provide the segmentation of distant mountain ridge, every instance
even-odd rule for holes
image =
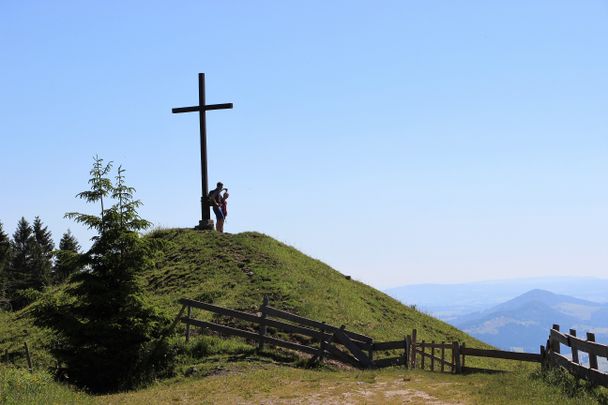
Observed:
[[[585,277],[543,277],[537,278],[502,280],[455,284],[424,284],[408,285],[386,289],[386,293],[406,304],[413,305],[446,321],[450,322],[459,317],[470,313],[483,311],[497,305],[510,300],[531,290],[540,289],[585,300],[608,303],[608,279]]]
[[[451,323],[477,338],[494,346],[507,350],[518,350],[538,352],[540,344],[545,344],[550,327],[554,324],[559,324],[562,330],[567,331],[571,328],[576,329],[581,334],[587,331],[594,331],[598,339],[606,339],[608,335],[608,304],[598,303],[540,289],[534,289],[510,300],[487,309],[455,318]]]

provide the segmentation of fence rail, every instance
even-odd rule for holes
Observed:
[[[544,347],[540,353],[522,353],[474,348],[469,348],[458,342],[417,341],[417,333],[415,329],[401,340],[378,342],[368,336],[349,330],[343,325],[339,327],[315,320],[310,319],[270,306],[266,296],[257,314],[248,313],[190,299],[179,300],[182,306],[176,322],[180,321],[186,325],[186,340],[190,339],[190,327],[204,328],[225,335],[241,337],[257,343],[258,349],[262,350],[265,344],[282,347],[311,355],[313,361],[321,361],[328,357],[361,368],[379,368],[391,366],[403,366],[409,368],[419,368],[442,372],[461,373],[465,367],[466,357],[482,357],[532,362],[543,362]],[[253,324],[249,330],[196,319],[192,315],[192,308],[207,311],[218,315],[235,319]],[[587,341],[580,341],[570,336],[552,333],[553,339],[562,343],[573,345],[580,350],[589,350],[598,355],[606,353],[605,346]],[[309,341],[297,343],[269,334],[269,327],[279,332],[307,337]]]
[[[547,342],[546,359],[546,363],[548,367],[555,366],[561,366],[577,377],[585,379],[592,383],[608,387],[608,374],[599,370],[598,363],[598,357],[600,357],[608,359],[608,345],[604,345],[596,342],[594,333],[588,332],[585,340],[576,336],[576,330],[570,328],[569,333],[561,333],[559,325],[554,324],[550,331],[549,338]],[[572,355],[571,359],[561,354],[561,344],[571,349]],[[588,366],[581,364],[580,359],[580,351],[588,354],[589,362]]]
[[[265,297],[258,314],[254,314],[190,299],[178,300],[182,307],[175,322],[181,322],[186,325],[185,334],[187,340],[191,339],[191,327],[207,329],[224,335],[241,337],[257,343],[258,349],[263,349],[265,344],[282,347],[312,355],[312,360],[321,360],[331,358],[361,368],[379,368],[391,366],[424,367],[425,359],[430,359],[433,371],[435,362],[439,365],[438,370],[445,371],[446,365],[449,372],[459,372],[458,357],[449,352],[458,346],[457,342],[447,344],[416,342],[416,331],[400,340],[377,342],[370,337],[347,329],[344,325],[339,327],[315,320],[309,319],[271,306]],[[200,320],[193,317],[192,309],[198,309],[253,324],[250,329],[242,329],[213,322]],[[269,327],[279,332],[309,337],[310,343],[297,343],[269,335]],[[441,350],[441,355],[435,355],[435,350]],[[421,361],[416,361],[419,356]],[[426,352],[431,349],[432,353]]]

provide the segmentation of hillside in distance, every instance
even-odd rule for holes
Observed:
[[[456,326],[484,341],[497,347],[508,350],[520,350],[537,352],[541,344],[545,344],[549,330],[553,324],[559,324],[562,330],[576,329],[581,336],[588,331],[596,332],[596,337],[599,341],[608,339],[608,305],[589,301],[565,295],[553,293],[545,290],[536,289],[527,292],[513,299],[486,310],[457,318],[451,321]]]
[[[498,280],[453,284],[415,284],[396,287],[385,290],[389,295],[408,305],[415,305],[419,308],[445,321],[450,322],[461,316],[477,312],[482,312],[534,289],[541,289],[586,300],[602,303],[608,303],[608,279],[588,277],[537,277],[529,278]]]

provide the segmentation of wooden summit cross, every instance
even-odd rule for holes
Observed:
[[[201,173],[201,185],[202,189],[201,206],[201,219],[196,229],[213,229],[214,223],[210,216],[210,206],[207,198],[208,190],[207,157],[206,130],[206,111],[225,109],[233,109],[233,103],[215,104],[205,105],[205,73],[198,73],[199,95],[199,105],[190,107],[173,108],[171,113],[176,113],[199,112],[200,136]]]

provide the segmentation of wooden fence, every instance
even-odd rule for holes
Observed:
[[[189,299],[181,299],[182,308],[176,320],[185,324],[185,339],[190,340],[192,327],[199,327],[214,331],[224,335],[242,337],[255,343],[260,351],[267,344],[306,353],[312,356],[311,361],[321,361],[327,357],[360,368],[379,368],[398,365],[406,367],[425,367],[425,360],[432,370],[456,373],[460,372],[459,343],[416,342],[416,330],[401,340],[378,342],[367,336],[347,329],[344,325],[338,327],[290,313],[270,306],[268,301],[265,297],[257,315]],[[242,329],[213,322],[196,319],[192,314],[192,309],[200,309],[222,316],[253,324],[249,329]],[[292,340],[286,340],[278,337],[279,332],[290,334]]]
[[[258,313],[253,314],[189,299],[181,299],[182,308],[175,321],[184,323],[186,340],[190,339],[192,326],[214,331],[224,335],[242,337],[256,344],[260,351],[266,345],[277,346],[297,351],[311,355],[311,361],[321,361],[328,357],[359,368],[379,368],[391,366],[399,366],[459,374],[467,370],[465,364],[467,357],[481,357],[530,362],[547,364],[547,359],[551,359],[553,364],[560,364],[575,374],[598,383],[606,381],[608,377],[597,370],[597,356],[607,357],[608,353],[607,347],[593,342],[593,334],[588,334],[588,340],[577,339],[575,330],[568,335],[561,334],[557,325],[552,328],[548,351],[540,345],[540,353],[523,353],[489,349],[469,348],[464,343],[454,342],[417,341],[417,332],[414,328],[411,334],[400,340],[381,342],[374,341],[371,337],[349,330],[343,325],[339,327],[310,319],[271,306],[265,297]],[[196,319],[192,313],[193,309],[205,310],[220,316],[252,324],[249,328],[242,329],[213,322]],[[589,352],[591,367],[587,368],[578,364],[578,351]],[[573,363],[559,352],[559,343],[573,347]],[[280,338],[280,333],[289,335],[289,340]]]
[[[600,371],[598,367],[598,357],[604,358],[608,359],[608,346],[595,342],[595,334],[588,332],[585,340],[576,336],[576,330],[570,328],[569,333],[561,333],[559,325],[553,325],[550,334],[545,355],[546,359],[546,365],[550,367],[555,366],[561,366],[577,377],[585,379],[595,384],[608,387],[608,374]],[[571,359],[560,353],[562,344],[571,349]],[[581,363],[581,352],[587,353],[589,361],[587,366]]]

